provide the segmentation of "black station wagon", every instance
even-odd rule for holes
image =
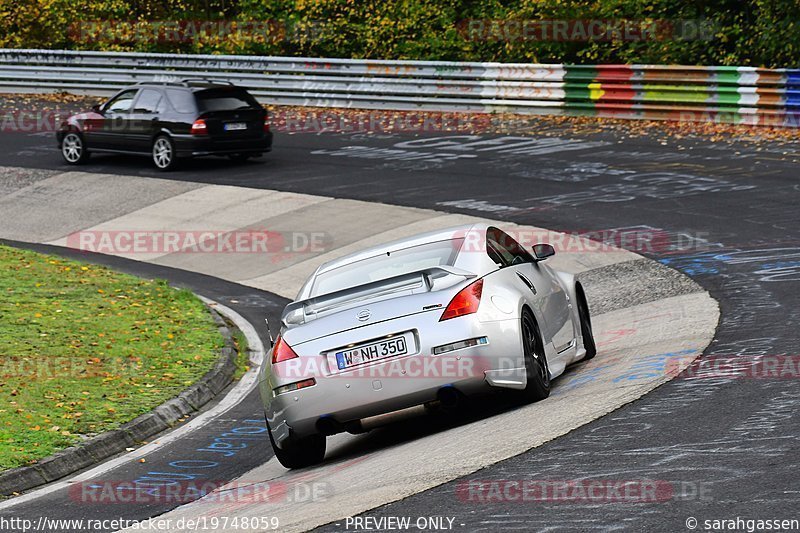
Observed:
[[[57,134],[58,145],[65,161],[72,165],[83,164],[93,152],[149,154],[154,164],[161,171],[174,170],[180,159],[201,156],[226,156],[239,162],[271,151],[272,139],[267,112],[246,90],[228,83],[197,79],[187,79],[179,82],[156,82],[142,83],[123,89],[103,104],[94,106],[91,111],[73,115],[62,123]]]

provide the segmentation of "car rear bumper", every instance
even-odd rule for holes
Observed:
[[[279,446],[288,438],[300,438],[320,431],[320,419],[340,427],[362,419],[388,413],[434,401],[442,388],[452,387],[467,395],[488,391],[493,387],[523,388],[525,381],[518,319],[487,322],[479,322],[475,317],[461,317],[437,325],[435,334],[425,335],[424,326],[418,333],[419,344],[415,353],[360,366],[349,371],[331,372],[324,357],[299,357],[310,362],[316,359],[315,363],[298,365],[293,372],[280,372],[284,363],[278,363],[262,377],[259,386],[273,437]],[[459,349],[433,356],[433,347],[482,336],[488,344]],[[315,378],[315,385],[274,396],[273,391],[276,387],[310,378]]]
[[[273,134],[269,132],[260,137],[245,139],[218,139],[204,136],[186,135],[173,135],[177,157],[192,157],[212,155],[251,154],[259,154],[271,151]]]

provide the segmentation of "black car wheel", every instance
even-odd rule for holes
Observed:
[[[62,156],[67,163],[71,165],[78,165],[84,163],[89,157],[89,153],[85,146],[84,141],[80,133],[74,132],[67,132],[61,142],[61,152]]]
[[[158,169],[162,171],[166,171],[173,170],[177,165],[177,159],[174,144],[171,138],[165,135],[160,135],[154,141],[152,149],[152,156],[153,162]]]
[[[296,469],[314,465],[320,463],[324,459],[326,448],[326,436],[317,434],[295,441],[288,439],[283,443],[283,448],[279,448],[276,444],[272,435],[269,425],[267,425],[270,441],[275,455],[280,463],[285,467],[291,469]]]
[[[234,162],[239,163],[243,163],[245,162],[252,157],[251,154],[241,153],[235,153],[237,154],[232,154],[228,156],[229,159]]]
[[[582,289],[578,286],[577,296],[578,302],[578,310],[581,330],[581,334],[583,341],[583,345],[586,351],[586,354],[583,360],[590,360],[596,355],[597,350],[593,334],[590,315],[585,296]]]
[[[524,399],[531,402],[548,398],[550,391],[551,379],[543,344],[536,323],[530,311],[524,309],[521,321],[522,339],[524,353],[527,383],[523,393]]]

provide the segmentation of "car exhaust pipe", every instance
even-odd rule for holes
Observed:
[[[426,411],[424,405],[418,405],[392,412],[365,418],[361,419],[358,424],[353,426],[351,432],[363,432],[368,431],[377,427],[386,425],[425,415]]]
[[[366,432],[378,427],[426,415],[432,406],[428,404],[424,404],[352,421],[342,424],[329,417],[320,418],[317,422],[317,429],[322,433],[330,435],[334,433],[324,433],[322,428],[337,427],[336,432],[346,431],[352,434],[358,434]],[[445,412],[453,412],[465,404],[465,396],[453,386],[445,386],[438,390],[436,403]]]
[[[330,416],[323,416],[316,421],[316,428],[319,433],[328,436],[346,431],[344,425]]]
[[[455,410],[463,404],[463,396],[454,386],[444,386],[437,393],[437,398],[441,407],[446,411],[451,411]]]

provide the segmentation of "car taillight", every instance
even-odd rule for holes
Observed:
[[[299,357],[290,346],[283,340],[281,336],[278,337],[273,348],[272,359],[272,364]]]
[[[461,316],[471,314],[477,312],[481,299],[483,283],[483,279],[478,279],[460,291],[450,302],[441,316],[440,321],[442,321]]]
[[[263,129],[264,133],[269,133],[270,131],[270,120],[268,116],[266,116],[264,120]]]
[[[194,121],[191,127],[190,133],[194,135],[198,135],[207,134],[207,127],[206,123],[204,119],[199,119]]]

